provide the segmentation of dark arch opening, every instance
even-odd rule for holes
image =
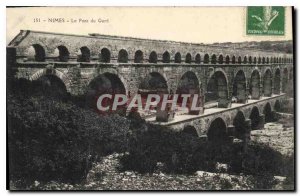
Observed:
[[[194,126],[191,126],[189,125],[185,127],[182,131],[182,133],[187,134],[193,137],[198,137],[198,135],[197,131]]]
[[[233,125],[235,126],[235,137],[239,138],[240,139],[244,139],[244,137],[246,133],[247,129],[246,128],[246,124],[244,115],[240,110],[236,115],[233,121]]]
[[[257,107],[253,107],[251,111],[250,117],[251,121],[251,129],[253,130],[258,129],[260,119],[258,118],[260,118],[259,115],[259,111]]]
[[[271,107],[270,103],[267,103],[264,107],[263,114],[264,112],[265,117],[265,121],[266,123],[274,121],[273,120],[273,119]]]
[[[235,56],[232,56],[232,64],[235,64],[236,63],[236,59]]]
[[[240,55],[238,58],[238,64],[241,64],[242,63],[242,59]]]
[[[244,56],[243,63],[243,64],[247,64],[247,56]]]
[[[238,103],[245,103],[247,98],[246,87],[246,79],[244,71],[240,70],[241,71],[238,71],[234,79],[233,88],[233,94],[232,92],[233,97],[236,97]]]
[[[288,71],[286,67],[283,72],[282,83],[282,91],[285,93],[289,92],[288,91],[288,87],[289,89],[288,84]]]
[[[67,96],[67,91],[66,87],[64,83],[60,78],[55,75],[49,74],[47,74],[42,76],[37,79],[38,82],[41,82],[42,87],[38,90],[40,91],[40,90],[44,93],[55,97],[59,99],[64,98]]]
[[[211,58],[211,64],[216,64],[217,60],[217,58],[215,54],[213,54]]]
[[[201,62],[201,58],[200,54],[197,54],[195,57],[195,63],[200,64]]]
[[[101,60],[100,58],[101,62],[108,63],[110,62],[111,56],[110,52],[107,48],[103,48],[101,51]]]
[[[44,48],[40,45],[39,44],[35,44],[33,45],[32,45],[35,51],[35,55],[34,56],[35,61],[40,62],[44,62],[45,60],[45,52]]]
[[[188,53],[186,54],[185,63],[191,63],[192,59],[192,57],[190,53]]]
[[[181,78],[179,82],[177,87],[176,94],[178,94],[179,98],[178,99],[177,104],[182,107],[183,98],[180,96],[183,94],[188,94],[193,96],[194,94],[198,94],[198,101],[196,106],[198,107],[201,106],[203,107],[202,97],[200,89],[200,83],[195,73],[191,71],[187,71],[189,72],[184,73]],[[190,98],[187,101],[187,106],[189,110],[189,114],[199,114],[199,111],[191,111],[192,100],[194,99]]]
[[[209,56],[210,55],[206,54],[204,56],[204,64],[208,64],[209,62]]]
[[[270,70],[269,69],[267,70],[266,71],[264,75],[263,82],[263,92],[264,96],[269,97],[272,95],[272,75]]]
[[[143,78],[139,86],[138,90],[138,94],[142,95],[141,96],[142,102],[142,107],[145,108],[148,95],[151,94],[161,95],[162,94],[168,94],[168,87],[167,82],[163,76],[160,73],[156,72],[152,72],[147,75],[147,76]],[[153,113],[152,114],[148,113],[150,111],[145,111],[147,110],[143,111],[142,111],[144,116],[152,115]],[[156,110],[159,108],[154,106],[149,109],[152,109]]]
[[[228,100],[228,86],[226,78],[222,71],[216,71],[211,77],[209,80],[207,87],[207,90],[205,96],[205,102],[219,102],[218,107],[224,107],[221,105],[225,104]]]
[[[255,65],[257,63],[257,59],[258,58],[254,57],[253,62]]]
[[[175,63],[181,63],[181,55],[178,51],[175,55]]]
[[[266,63],[269,64],[269,57],[266,58]]]
[[[265,57],[263,57],[262,60],[262,64],[265,64],[266,62]]]
[[[249,64],[252,64],[252,56],[249,56],[248,60]]]
[[[59,53],[58,60],[61,62],[68,62],[69,58],[69,53],[68,49],[64,46],[58,46],[57,49],[58,47]]]
[[[85,46],[83,47],[81,47],[80,50],[81,54],[79,56],[77,60],[79,62],[90,62],[90,50]]]
[[[209,128],[207,132],[208,140],[209,141],[215,144],[217,144],[224,143],[228,141],[227,128],[226,124],[222,118],[216,118],[216,119],[212,121]]]
[[[259,99],[260,97],[260,75],[258,71],[256,70],[254,70],[251,75],[250,85],[250,89],[249,89],[251,96],[252,99]]]
[[[157,53],[154,51],[152,51],[149,56],[149,63],[157,63]]]
[[[118,62],[123,63],[128,63],[128,54],[126,50],[122,49],[119,51],[118,58]]]
[[[168,89],[167,82],[163,76],[160,73],[156,72],[152,72],[146,76],[142,81],[139,86],[139,93],[143,95],[143,94],[147,95],[152,93],[154,94],[158,94],[162,92],[164,93],[168,93]]]
[[[274,94],[280,94],[280,88],[281,78],[280,69],[276,69],[274,77]]]
[[[140,50],[139,50],[135,52],[134,63],[142,63],[143,61],[143,52]]]
[[[227,55],[225,59],[225,64],[229,64],[230,62],[230,57]]]
[[[170,56],[169,51],[168,53],[167,51],[163,53],[163,63],[170,63]]]
[[[258,60],[258,64],[261,64],[261,57],[259,57]]]
[[[219,55],[218,62],[219,64],[223,64],[223,55]]]
[[[103,107],[110,106],[110,110],[105,112],[103,112],[97,109],[97,101],[99,97],[100,96],[104,94],[108,94],[112,95],[112,97],[117,94],[121,94],[126,95],[126,90],[124,85],[118,75],[106,72],[107,73],[101,74],[99,75],[92,80],[89,84],[87,88],[86,99],[86,106],[92,109],[93,109],[100,114],[116,113],[124,114],[126,110],[125,104],[121,106],[119,106],[115,112],[111,110],[113,102],[113,98],[111,99],[104,99],[102,102]]]

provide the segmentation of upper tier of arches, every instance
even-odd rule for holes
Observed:
[[[75,61],[72,59],[77,59],[77,62],[96,62],[109,63],[113,60],[119,63],[159,63],[194,64],[278,64],[293,63],[293,59],[290,57],[266,56],[253,56],[249,55],[245,56],[234,55],[201,53],[197,53],[193,56],[191,52],[185,53],[177,52],[173,55],[166,49],[162,54],[158,54],[154,49],[148,54],[139,49],[135,51],[134,55],[130,56],[128,51],[125,49],[121,49],[118,51],[116,56],[112,56],[112,51],[104,47],[99,50],[99,54],[95,57],[91,55],[90,49],[86,46],[81,46],[77,53],[75,57],[70,56],[70,53],[68,47],[63,45],[59,45],[51,56],[47,56],[44,47],[38,44],[34,44],[28,49],[27,56],[27,60],[40,62],[47,61],[47,59],[54,59],[54,61],[63,62]]]

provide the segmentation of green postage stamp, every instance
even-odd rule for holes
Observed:
[[[246,17],[247,22],[246,27],[246,34],[249,35],[284,35],[285,31],[285,7],[281,6],[249,6],[251,7],[247,7],[247,19]]]

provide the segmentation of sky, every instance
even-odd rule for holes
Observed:
[[[6,8],[7,24],[7,31],[6,40],[7,44],[18,34],[20,30],[32,30],[83,35],[87,35],[90,33],[95,33],[143,38],[156,39],[198,43],[232,42],[274,40],[275,41],[292,39],[292,30],[291,9],[287,6],[285,13],[285,36],[264,36],[246,35],[246,7],[42,7],[28,8]],[[54,18],[60,18],[65,22],[49,22]]]

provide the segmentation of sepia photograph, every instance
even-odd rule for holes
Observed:
[[[229,191],[295,191],[295,90],[296,86],[295,57],[295,10],[293,6],[187,7],[63,7],[18,7],[6,6],[6,101],[7,189],[11,191]]]

